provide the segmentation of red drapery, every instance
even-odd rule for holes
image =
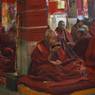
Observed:
[[[82,0],[76,0],[77,8],[77,15],[83,15],[83,9]]]
[[[16,1],[14,0],[2,0],[2,2],[14,3]]]
[[[58,1],[51,1],[53,2],[49,2],[49,13],[51,14],[59,12],[64,12],[66,10],[66,6],[65,4],[65,9],[61,8],[63,9],[58,9]]]
[[[19,32],[19,36],[23,39],[29,41],[37,41],[43,39],[45,31],[46,31],[48,24],[48,8],[46,0],[38,0],[39,1],[37,4],[37,0],[31,0],[32,1],[28,0],[24,0],[26,1],[21,3],[19,1],[17,5],[17,9],[19,16],[19,28],[20,28]]]

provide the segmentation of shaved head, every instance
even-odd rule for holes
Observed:
[[[50,29],[48,29],[45,34],[45,39],[51,44],[53,44],[57,42],[57,36],[56,32]]]

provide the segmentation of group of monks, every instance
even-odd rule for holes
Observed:
[[[59,21],[58,26],[55,31],[50,29],[50,28],[46,30],[45,34],[44,39],[38,42],[36,46],[31,55],[31,63],[29,67],[28,74],[20,78],[18,82],[18,85],[23,84],[28,87],[35,90],[40,91],[47,92],[56,95],[73,92],[73,91],[83,89],[95,87],[95,45],[94,46],[95,37],[94,28],[95,20],[92,21],[90,26],[85,25],[84,21],[82,20],[78,20],[76,24],[72,27],[71,32],[71,34],[66,30],[64,21]]]

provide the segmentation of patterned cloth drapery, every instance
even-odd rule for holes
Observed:
[[[2,26],[3,26],[5,31],[9,31],[15,24],[16,22],[16,1],[14,0],[15,2],[10,2],[8,1],[4,2],[6,1],[2,2]]]

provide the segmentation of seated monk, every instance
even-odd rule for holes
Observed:
[[[84,61],[85,59],[85,65],[89,73],[90,77],[88,78],[95,78],[95,43],[94,45],[95,41],[95,37],[93,36],[88,36],[88,34],[85,34],[85,35],[80,38],[82,39],[79,39],[79,40],[76,44],[74,48],[74,49],[78,56],[82,58]]]
[[[0,70],[1,70],[6,73],[11,73],[15,72],[15,67],[16,53],[16,42],[13,36],[13,34],[4,32],[0,32]]]
[[[57,38],[55,32],[51,31],[53,30],[48,30],[45,35],[45,39],[39,42],[35,48],[31,56],[32,61],[30,66],[29,69],[28,75],[24,76],[21,77],[18,82],[18,87],[21,84],[23,84],[32,89],[39,91],[47,92],[52,94],[59,95],[63,94],[64,93],[69,93],[73,91],[87,88],[95,86],[95,82],[87,80],[87,76],[88,78],[85,66],[83,64],[84,62],[79,59],[70,59],[70,57],[68,61],[68,56],[63,49],[62,47],[61,49],[60,43],[55,43],[57,42]]]
[[[87,26],[84,27],[84,24],[80,29],[79,27],[78,34],[78,35],[76,43],[74,47],[74,49],[78,56],[84,59],[84,55],[86,50],[88,46],[89,40],[90,40],[92,36],[90,34]]]

